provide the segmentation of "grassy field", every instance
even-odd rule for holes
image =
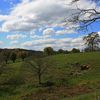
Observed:
[[[6,66],[5,70],[0,74],[0,100],[100,100],[100,52],[91,52],[89,53],[82,53],[66,54],[62,54],[51,56],[45,58],[47,63],[51,63],[48,69],[45,73],[42,78],[42,80],[44,83],[48,81],[53,83],[53,85],[48,87],[40,86],[37,85],[37,77],[28,65],[27,67],[24,62],[18,61],[15,63],[11,63],[7,65]],[[79,70],[81,69],[73,64],[78,63],[79,63],[82,65],[86,64],[90,66],[91,67],[87,70]]]

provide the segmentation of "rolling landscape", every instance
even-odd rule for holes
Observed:
[[[87,52],[85,53],[80,53],[62,54],[52,55],[48,57],[42,57],[44,58],[48,66],[49,65],[47,70],[43,73],[41,86],[39,83],[38,85],[38,80],[37,76],[31,66],[27,65],[26,62],[27,59],[31,59],[32,61],[32,58],[26,58],[25,61],[20,60],[22,59],[17,59],[15,63],[12,63],[10,60],[8,64],[4,66],[4,70],[0,73],[0,100],[99,100],[100,92],[100,52]],[[82,70],[78,65],[79,64],[84,65],[88,65],[90,69],[86,69]],[[2,70],[3,67],[1,67],[0,70]]]
[[[98,0],[2,0],[0,3],[0,100],[100,100],[100,1]]]

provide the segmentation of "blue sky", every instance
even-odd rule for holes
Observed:
[[[38,50],[43,50],[44,47],[52,46],[55,50],[57,50],[61,48],[61,49],[65,49],[69,50],[73,48],[73,47],[81,49],[83,48],[84,42],[82,39],[83,36],[86,35],[91,32],[100,32],[100,21],[93,23],[90,27],[89,25],[88,31],[85,32],[81,31],[76,31],[75,28],[77,28],[79,25],[68,23],[66,27],[65,24],[63,21],[65,17],[70,15],[73,10],[71,10],[76,8],[74,7],[71,8],[71,6],[65,7],[65,3],[66,3],[69,4],[71,0],[69,0],[66,2],[65,2],[66,0],[3,0],[1,1],[0,2],[0,48],[22,48]],[[81,1],[77,4],[80,6],[84,8],[89,7],[91,8],[96,6],[96,3],[90,3],[89,1],[85,0],[79,0]]]

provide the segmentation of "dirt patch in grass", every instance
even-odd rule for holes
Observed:
[[[71,88],[67,89],[67,93],[71,96],[82,94],[92,92],[93,90],[93,89],[88,87],[84,85],[80,86],[75,86]]]
[[[60,100],[66,97],[72,97],[76,95],[79,95],[89,93],[93,91],[93,89],[85,86],[86,85],[82,85],[80,86],[74,86],[70,88],[64,87],[63,86],[57,87],[49,87],[41,88],[37,91],[33,93],[32,93],[29,95],[24,96],[23,95],[22,100]]]

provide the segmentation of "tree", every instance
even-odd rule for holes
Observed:
[[[24,60],[28,55],[29,54],[25,51],[22,51],[18,53],[19,57],[24,61]]]
[[[31,71],[31,72],[35,77],[36,79],[37,77],[37,81],[39,85],[44,85],[42,86],[47,85],[47,86],[51,84],[48,84],[48,80],[49,82],[53,80],[50,79],[46,80],[48,79],[44,80],[47,82],[43,82],[43,77],[44,79],[45,75],[49,73],[50,68],[54,68],[54,67],[58,65],[56,64],[58,64],[56,60],[49,58],[46,57],[42,58],[36,58],[35,57],[26,59],[25,60],[22,65],[23,67],[21,68],[24,68],[24,71]]]
[[[5,69],[6,65],[6,63],[5,65],[4,60],[1,52],[0,55],[0,76]]]
[[[93,2],[95,2],[97,7],[95,7],[91,8],[93,7],[81,8],[76,4],[80,1],[82,0],[72,0],[71,5],[72,6],[76,6],[75,10],[70,16],[66,18],[66,23],[72,22],[70,23],[74,24],[72,23],[77,24],[80,26],[76,28],[79,29],[88,29],[88,26],[95,22],[100,20],[100,11],[98,7],[100,6],[100,1],[98,0],[87,0],[90,1],[90,3],[90,5],[92,1]]]
[[[59,48],[58,53],[64,53],[66,52],[62,49],[60,49]]]
[[[41,59],[34,59],[34,63],[33,61],[27,61],[27,65],[28,63],[29,67],[30,65],[33,71],[34,72],[35,72],[38,78],[38,83],[41,84],[42,82],[42,76],[45,72],[49,66],[47,65],[46,60],[45,62],[43,58],[39,58]]]
[[[91,51],[92,51],[96,50],[99,46],[100,41],[100,37],[98,33],[97,32],[93,32],[89,34],[82,39],[85,40],[85,43]]]
[[[81,51],[78,49],[74,48],[70,51],[73,53],[79,53]]]
[[[6,50],[5,50],[3,51],[2,52],[2,57],[3,59],[6,63],[7,64],[10,57],[10,51]]]
[[[47,56],[52,55],[54,54],[54,51],[52,47],[48,47],[44,48],[44,54],[49,55]]]
[[[59,49],[58,51],[58,55],[59,53],[68,54],[69,53],[68,50]]]
[[[17,56],[15,52],[12,52],[10,56],[10,58],[13,62],[14,64],[15,62],[15,61],[17,57]]]

